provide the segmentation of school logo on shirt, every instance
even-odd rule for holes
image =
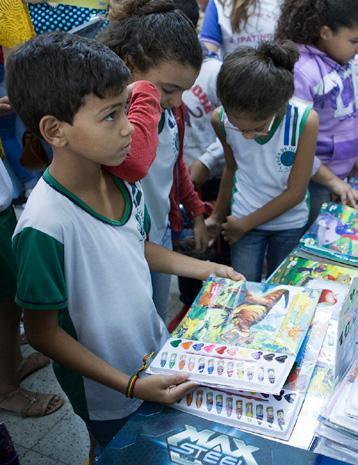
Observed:
[[[177,158],[179,151],[179,134],[177,125],[176,120],[172,112],[170,110],[168,113],[168,118],[167,120],[168,126],[172,134],[172,148],[173,152]]]
[[[285,172],[290,171],[291,168],[294,162],[296,153],[296,147],[288,146],[286,146],[281,149],[276,156],[276,160],[278,168],[280,172]]]
[[[136,220],[137,224],[137,229],[141,237],[141,241],[146,239],[146,235],[144,227],[144,211],[141,202],[143,195],[142,191],[138,189],[136,185],[134,184],[130,184],[132,192],[132,198],[134,210],[134,216]]]

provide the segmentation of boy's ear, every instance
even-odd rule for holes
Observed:
[[[328,26],[325,25],[320,28],[320,38],[323,40],[327,40],[331,38],[333,34],[332,29]]]
[[[63,123],[59,121],[56,117],[50,115],[46,115],[41,118],[39,125],[39,129],[41,133],[43,138],[52,146],[57,147],[62,147],[67,144],[67,140],[65,134],[64,128],[63,127]]]

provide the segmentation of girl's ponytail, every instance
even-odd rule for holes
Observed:
[[[264,42],[260,43],[257,49],[258,57],[268,62],[271,61],[275,67],[280,68],[286,69],[288,71],[293,72],[295,64],[299,57],[298,51],[295,45],[290,41],[285,41],[281,43],[269,42]]]
[[[294,65],[298,58],[298,52],[294,43],[287,41],[281,44],[270,41],[260,43],[257,48],[249,47],[240,47],[225,57],[224,61],[217,80],[217,90],[218,96],[227,112],[248,114],[254,119],[261,120],[280,112],[294,93],[294,78],[293,73]]]

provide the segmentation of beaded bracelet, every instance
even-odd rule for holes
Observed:
[[[143,357],[143,363],[139,370],[132,376],[130,378],[127,385],[126,392],[126,397],[131,398],[133,398],[133,393],[136,381],[138,380],[140,373],[146,369],[150,360],[154,354],[154,352],[151,352]]]

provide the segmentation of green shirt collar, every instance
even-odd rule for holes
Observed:
[[[125,225],[131,215],[132,205],[129,193],[123,181],[117,177],[111,176],[114,182],[120,191],[122,195],[124,200],[125,208],[121,220],[114,220],[106,217],[100,214],[94,210],[88,205],[84,202],[78,197],[67,189],[54,178],[50,173],[48,167],[43,175],[44,181],[54,189],[66,197],[82,209],[88,213],[95,218],[105,223],[115,226],[120,226]]]

